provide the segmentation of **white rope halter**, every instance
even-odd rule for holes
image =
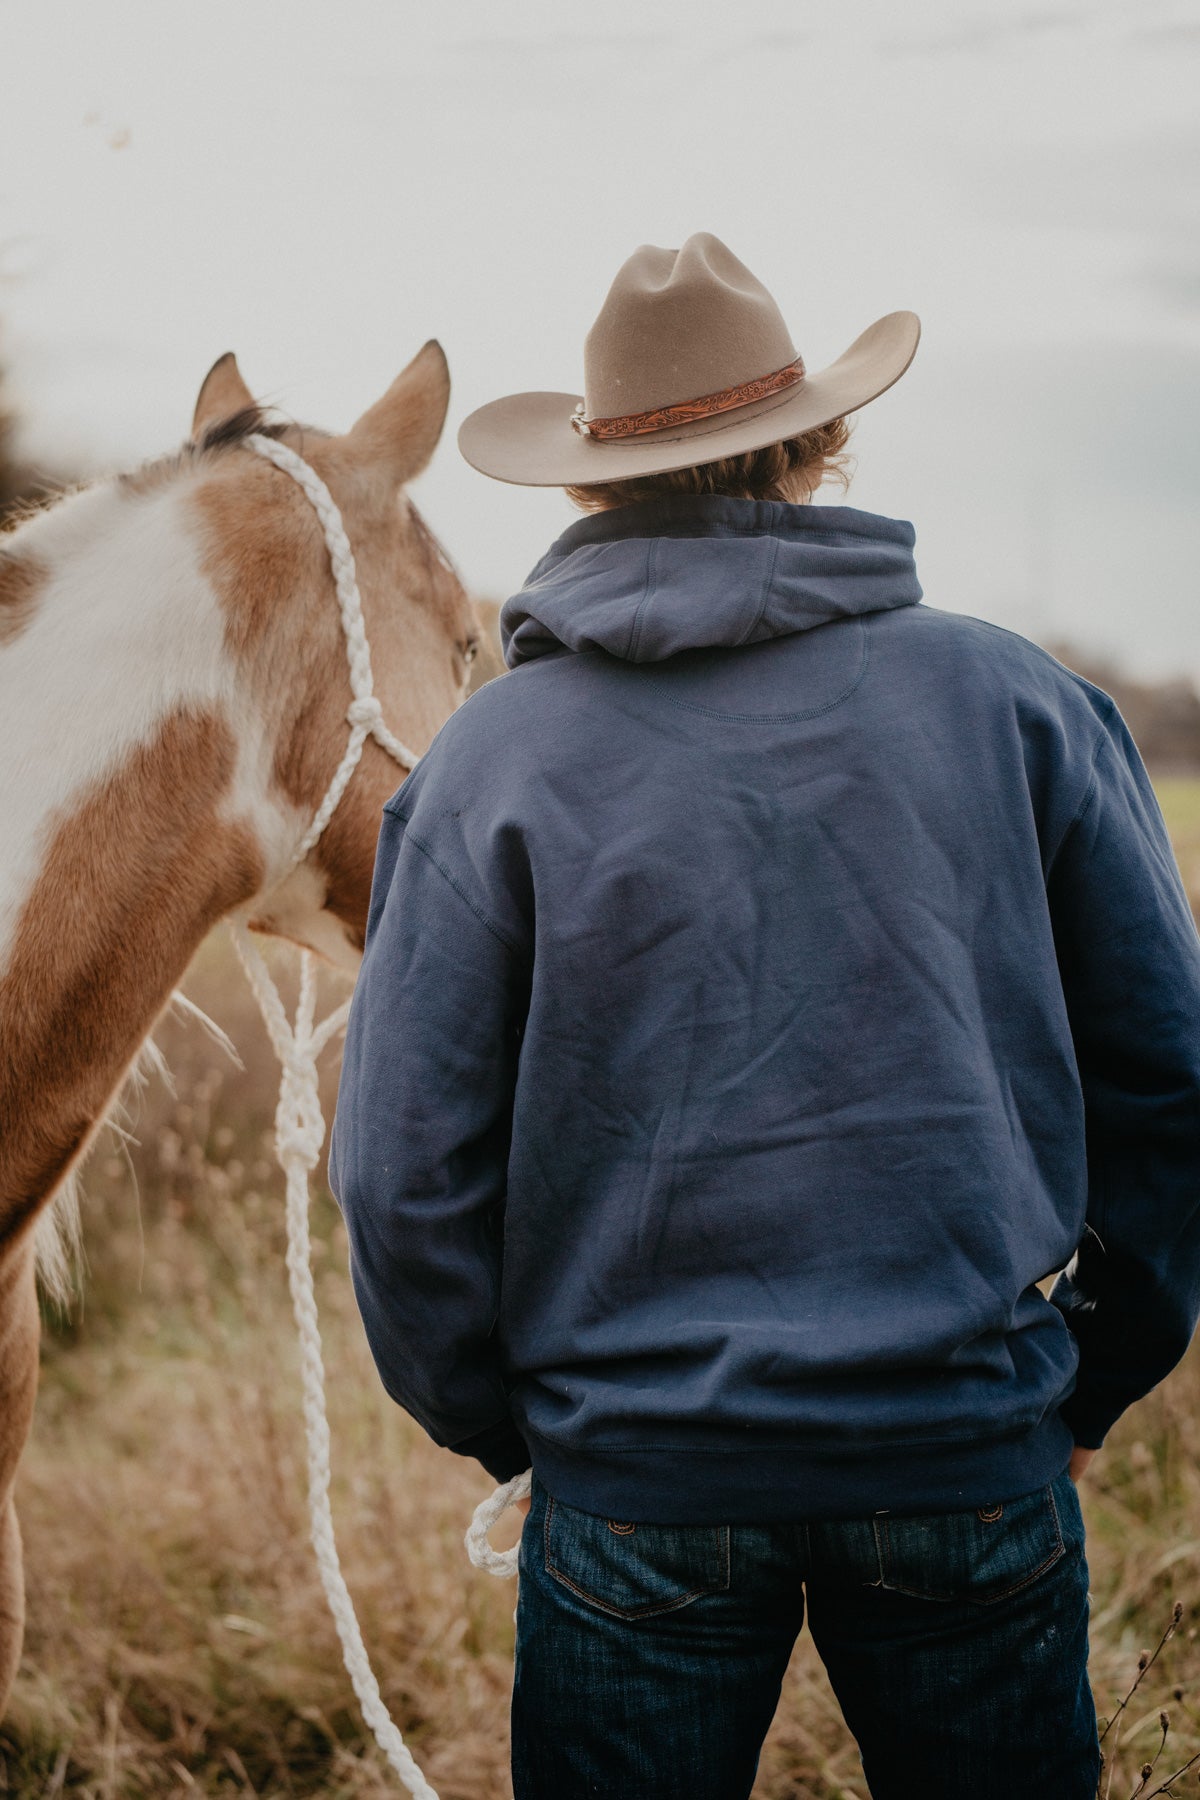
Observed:
[[[334,576],[346,646],[353,697],[346,715],[351,738],[314,818],[294,853],[293,868],[314,848],[337,807],[362,754],[367,737],[371,736],[400,764],[410,771],[420,758],[384,725],[381,705],[374,692],[369,646],[366,637],[354,557],[337,504],[325,483],[299,455],[280,442],[257,433],[246,438],[249,446],[291,477],[298,484],[315,511],[322,526]]]
[[[324,1047],[344,1028],[349,1012],[348,1000],[315,1024],[316,964],[311,951],[300,952],[300,988],[294,1020],[289,1022],[281,998],[259,949],[241,921],[231,924],[234,943],[282,1069],[275,1124],[276,1153],[286,1179],[287,1269],[300,1349],[311,1536],[320,1576],[361,1712],[388,1761],[415,1800],[439,1800],[413,1758],[382,1699],[338,1558],[330,1502],[330,1435],[326,1411],[324,1369],[310,1255],[309,1220],[309,1175],[318,1163],[325,1133],[318,1088],[317,1060]],[[249,446],[295,480],[312,505],[322,525],[334,575],[346,645],[353,698],[346,715],[350,733],[346,749],[312,821],[293,853],[288,874],[311,852],[335,811],[371,736],[401,765],[411,770],[420,758],[387,729],[376,697],[353,554],[338,507],[325,483],[297,453],[275,440],[256,433],[246,440]],[[499,1576],[516,1575],[518,1549],[497,1553],[487,1541],[487,1530],[514,1501],[530,1493],[530,1470],[501,1486],[476,1509],[465,1540],[472,1563]]]

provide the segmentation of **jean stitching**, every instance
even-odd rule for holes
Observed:
[[[886,1582],[884,1570],[883,1549],[880,1539],[881,1528],[886,1536],[887,1528],[886,1520],[881,1526],[878,1521],[872,1520],[872,1526],[875,1546],[878,1571],[878,1581],[869,1582],[864,1585],[886,1587]]]
[[[555,1502],[552,1495],[548,1495],[543,1530],[543,1549],[544,1565],[548,1570],[552,1568],[550,1553],[550,1524]]]
[[[628,1619],[649,1617],[680,1608],[706,1593],[720,1590],[699,1588],[667,1601],[631,1608],[624,1608],[604,1600],[575,1583],[553,1564],[547,1564],[548,1571],[554,1579],[593,1606],[611,1616]]]
[[[543,1533],[544,1566],[552,1578],[598,1609],[614,1617],[630,1619],[644,1618],[677,1609],[706,1594],[728,1591],[731,1579],[730,1562],[730,1530],[728,1526],[715,1528],[724,1535],[725,1553],[725,1572],[724,1583],[695,1589],[663,1602],[656,1602],[633,1608],[624,1608],[602,1599],[574,1582],[553,1562],[550,1550],[550,1526],[555,1503],[553,1496],[548,1496]]]
[[[998,1599],[1003,1599],[1027,1586],[1064,1554],[1065,1548],[1059,1516],[1052,1485],[1048,1485],[1046,1491],[1054,1521],[1055,1534],[1057,1542],[1055,1547],[1041,1565],[1019,1581],[982,1604],[989,1604]]]
[[[964,1601],[977,1606],[989,1606],[1018,1592],[1038,1578],[1064,1554],[1065,1547],[1060,1520],[1052,1486],[1046,1488],[1054,1521],[1056,1545],[1040,1565],[1007,1588],[988,1595],[986,1599],[967,1593],[959,1595],[931,1593],[881,1579],[881,1585],[889,1589],[909,1596],[944,1604]],[[889,1538],[886,1520],[883,1525],[884,1538]],[[888,1553],[890,1562],[890,1539],[888,1539]]]

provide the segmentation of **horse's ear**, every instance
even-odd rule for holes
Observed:
[[[449,403],[450,379],[446,356],[437,340],[429,340],[401,373],[380,400],[367,410],[341,441],[342,458],[358,471],[384,480],[394,489],[413,479],[428,465],[441,435]]]
[[[198,438],[203,431],[221,423],[238,413],[254,406],[255,402],[240,373],[234,354],[230,351],[218,359],[207,374],[199,392],[192,423],[192,439]]]

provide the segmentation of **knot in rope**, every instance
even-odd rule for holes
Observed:
[[[318,1105],[315,1109],[303,1105],[281,1100],[275,1123],[277,1151],[285,1170],[293,1160],[298,1161],[307,1173],[315,1169],[319,1161],[324,1138],[324,1122]]]
[[[353,700],[349,706],[346,714],[347,722],[356,729],[361,728],[369,734],[383,724],[383,711],[381,703],[375,695]]]
[[[303,1086],[310,1067],[311,1060],[309,1043],[293,1036],[285,1047],[282,1063],[283,1071],[289,1082],[298,1088]]]
[[[277,1152],[285,1171],[292,1159],[298,1160],[307,1173],[318,1165],[325,1134],[324,1120],[320,1104],[316,1057],[311,1047],[311,1033],[302,1038],[293,1030],[291,1041],[287,1044],[282,1062],[281,1086],[275,1121]]]

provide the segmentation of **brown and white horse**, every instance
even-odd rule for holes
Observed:
[[[39,1362],[33,1250],[38,1221],[85,1151],[202,937],[231,912],[354,970],[362,947],[380,808],[403,774],[370,738],[346,794],[315,848],[295,869],[291,862],[346,748],[349,687],[343,632],[322,527],[298,485],[246,446],[250,433],[266,430],[305,455],[338,501],[355,555],[378,696],[390,728],[420,752],[465,694],[480,627],[472,604],[403,489],[428,463],[444,426],[450,383],[442,349],[432,341],[345,436],[265,425],[231,355],[217,363],[201,388],[190,441],[179,454],[63,498],[0,540],[0,1393],[0,1712],[19,1661],[24,1616],[20,1540],[12,1496],[16,1467],[31,1423]]]

